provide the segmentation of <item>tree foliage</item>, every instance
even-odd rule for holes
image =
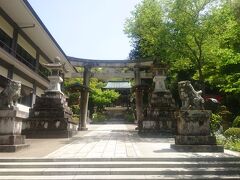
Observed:
[[[132,17],[127,20],[125,26],[125,32],[132,41],[132,44],[134,48],[130,54],[130,59],[147,58],[149,57],[157,59],[161,61],[166,61],[166,48],[164,47],[166,43],[166,38],[165,33],[167,32],[165,28],[163,16],[163,11],[159,0],[144,0],[143,2],[136,6],[136,10],[132,12]]]
[[[109,105],[115,101],[120,95],[119,93],[113,90],[105,90],[101,89],[105,86],[105,83],[102,82],[95,78],[92,78],[90,82],[90,88],[92,89],[92,93],[91,93],[89,98],[90,102],[89,101],[90,106],[94,106],[98,108],[96,109],[100,111],[106,106]]]
[[[132,17],[126,20],[125,31],[132,40],[133,50],[130,55],[139,58],[147,57],[170,64],[170,76],[172,81],[187,80],[195,80],[200,84],[200,88],[204,90],[205,84],[226,93],[240,94],[240,17],[240,2],[237,0],[173,0],[169,1],[163,0],[143,0],[132,13]]]
[[[240,93],[240,70],[239,72],[240,66],[240,21],[238,21],[238,18],[235,13],[235,9],[231,3],[227,3],[219,9],[215,11],[210,20],[210,22],[215,24],[214,31],[209,39],[208,51],[208,55],[209,59],[208,64],[205,65],[204,70],[206,77],[206,81],[210,84],[217,87],[222,91],[228,93]]]

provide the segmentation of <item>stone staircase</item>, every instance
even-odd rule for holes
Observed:
[[[0,179],[16,180],[21,179],[27,180],[34,179],[55,179],[59,180],[68,179],[126,179],[130,180],[133,179],[240,179],[240,157],[235,157],[201,158],[175,158],[164,158],[85,158],[81,159],[77,158],[71,159],[65,159],[61,158],[55,159],[44,158],[38,159],[0,159]]]

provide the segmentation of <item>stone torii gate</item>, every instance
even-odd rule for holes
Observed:
[[[153,73],[146,73],[140,69],[147,68],[151,68],[154,62],[150,61],[145,61],[115,60],[102,60],[84,59],[72,57],[68,57],[71,64],[76,67],[83,67],[85,71],[81,72],[72,74],[71,78],[82,77],[83,79],[83,87],[89,87],[90,78],[93,77],[104,80],[108,80],[112,78],[119,78],[134,79],[135,83],[136,107],[137,121],[141,123],[143,116],[143,111],[142,113],[143,105],[142,97],[143,95],[143,90],[141,82],[142,79],[153,79]],[[89,88],[83,88],[81,92],[80,107],[81,105],[80,114],[79,130],[87,130],[87,126],[86,126],[88,106],[89,92]],[[91,69],[95,67],[99,68],[103,67],[104,68],[114,69],[106,72],[91,72]],[[120,72],[116,70],[120,68],[127,68],[131,71],[125,72]]]

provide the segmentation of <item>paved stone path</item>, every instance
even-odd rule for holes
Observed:
[[[231,156],[230,154],[236,156],[240,156],[240,153],[225,150],[225,153],[179,153],[174,151],[170,148],[170,144],[175,142],[173,138],[165,138],[155,135],[141,135],[140,137],[135,129],[136,125],[132,124],[124,124],[120,122],[111,123],[111,124],[88,125],[89,131],[80,131],[77,135],[72,138],[44,139],[26,139],[26,143],[31,145],[27,148],[22,150],[14,153],[0,153],[0,158],[43,158],[41,157],[50,158],[118,158],[151,157],[212,157],[216,157]]]
[[[223,153],[180,153],[176,152],[170,148],[170,144],[175,142],[173,138],[162,138],[159,136],[152,136],[142,137],[138,135],[137,131],[134,130],[136,126],[132,124],[105,124],[101,125],[89,125],[89,132],[82,136],[78,136],[74,137],[72,142],[47,155],[46,158],[119,158],[142,157],[168,157],[172,156],[177,157],[197,157],[212,156],[216,157],[231,156]]]

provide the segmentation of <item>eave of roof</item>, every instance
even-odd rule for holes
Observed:
[[[106,89],[131,89],[132,88],[130,82],[126,81],[109,81],[105,87],[103,88]]]

